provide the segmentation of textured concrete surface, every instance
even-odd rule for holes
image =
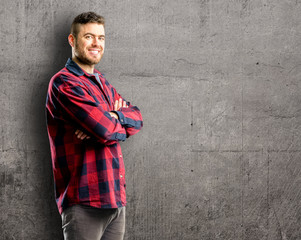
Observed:
[[[1,1],[0,15],[1,32],[0,91],[1,104],[0,173],[0,239],[40,239],[51,240],[62,239],[60,219],[54,200],[50,156],[44,113],[44,105],[48,81],[53,74],[62,68],[70,54],[67,37],[71,21],[78,13],[89,10],[97,11],[107,18],[106,30],[107,38],[105,55],[98,67],[123,96],[139,106],[144,118],[144,130],[123,144],[127,172],[128,200],[126,240],[163,240],[167,239],[208,240],[294,240],[301,239],[301,160],[301,40],[301,0],[230,0],[169,0],[83,1],[79,0],[51,1]]]

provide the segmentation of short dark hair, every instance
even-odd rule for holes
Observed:
[[[94,12],[84,12],[75,17],[72,23],[71,28],[71,34],[76,38],[79,31],[79,28],[78,28],[80,24],[95,23],[96,23],[100,24],[104,26],[105,25],[105,21],[104,17],[99,15]]]

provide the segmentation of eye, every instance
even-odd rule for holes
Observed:
[[[91,38],[92,40],[92,36],[88,35],[87,34],[86,39],[90,40]]]
[[[99,40],[104,41],[105,39],[105,37],[99,37]]]

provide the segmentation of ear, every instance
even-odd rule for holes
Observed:
[[[75,39],[73,35],[71,34],[69,34],[68,39],[69,45],[72,47],[74,47],[74,43]]]

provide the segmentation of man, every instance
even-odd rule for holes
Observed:
[[[67,38],[72,49],[72,59],[68,59],[65,67],[51,78],[49,85],[46,104],[47,127],[51,151],[56,201],[62,219],[64,238],[70,240],[80,239],[99,240],[109,239],[116,240],[123,239],[125,228],[125,208],[126,202],[125,187],[126,189],[124,162],[119,142],[137,133],[142,128],[142,117],[138,108],[125,101],[108,82],[100,72],[93,68],[99,62],[103,55],[105,44],[104,18],[92,12],[79,14],[74,20],[71,27],[71,33]]]

